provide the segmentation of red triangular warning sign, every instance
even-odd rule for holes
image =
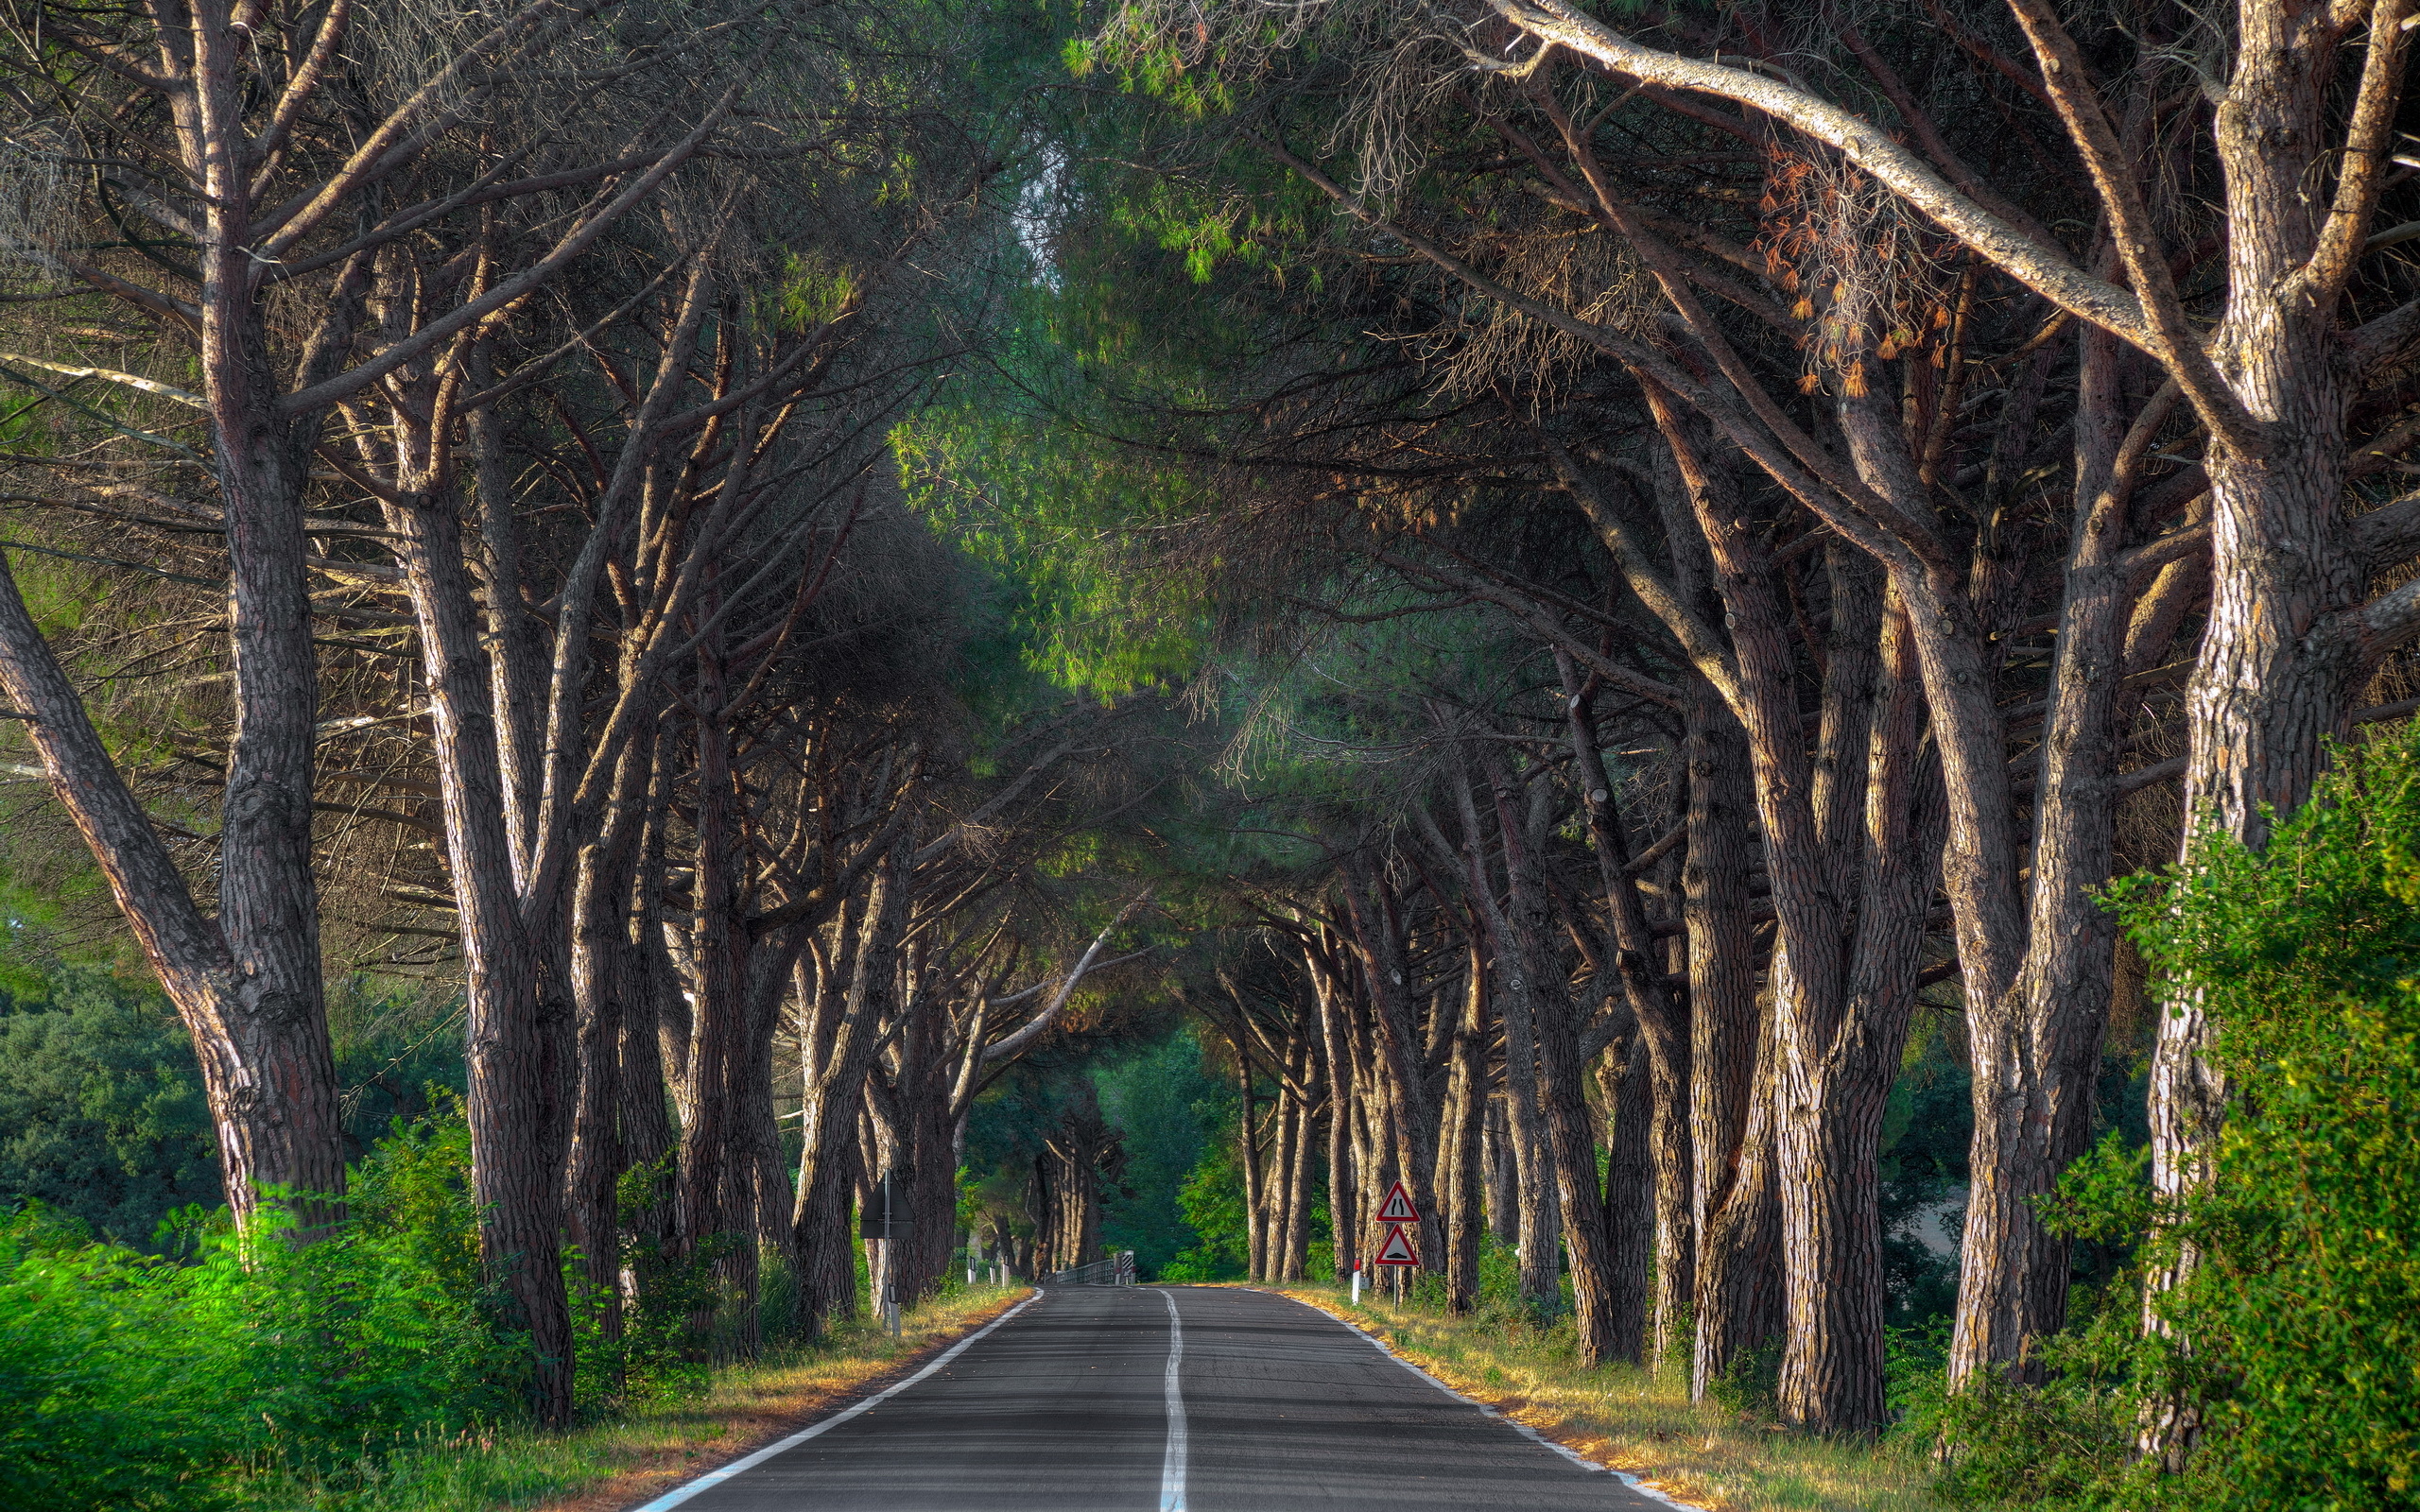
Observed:
[[[1378,1265],[1419,1265],[1419,1260],[1416,1249],[1410,1241],[1404,1227],[1398,1225],[1388,1228],[1388,1235],[1374,1262]]]
[[[1404,1184],[1398,1179],[1393,1184],[1376,1214],[1377,1221],[1384,1223],[1402,1223],[1418,1222],[1421,1216],[1414,1207]]]

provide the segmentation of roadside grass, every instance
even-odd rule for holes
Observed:
[[[838,1405],[1002,1313],[1031,1291],[1020,1286],[968,1288],[905,1312],[898,1340],[864,1318],[838,1325],[819,1344],[772,1351],[756,1363],[716,1370],[704,1380],[633,1401],[614,1417],[556,1435],[521,1427],[474,1431],[396,1452],[326,1480],[264,1476],[251,1483],[245,1505],[260,1512],[481,1512],[541,1507],[549,1512],[611,1512],[636,1505],[766,1442],[794,1432],[818,1411]]]
[[[1569,1329],[1539,1329],[1495,1309],[1454,1317],[1369,1294],[1355,1307],[1342,1288],[1311,1285],[1270,1288],[1371,1332],[1397,1353],[1466,1395],[1603,1465],[1629,1471],[1677,1501],[1724,1512],[1940,1512],[1927,1488],[1935,1473],[1920,1453],[1893,1438],[1875,1445],[1825,1439],[1687,1398],[1685,1372],[1612,1366],[1583,1371],[1572,1363]]]

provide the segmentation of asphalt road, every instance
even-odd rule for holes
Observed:
[[[900,1386],[645,1505],[647,1512],[1415,1512],[1419,1509],[1519,1508],[1524,1512],[1637,1512],[1668,1505],[1582,1466],[1442,1389],[1322,1313],[1278,1297],[1234,1288],[1068,1288],[1048,1291]]]

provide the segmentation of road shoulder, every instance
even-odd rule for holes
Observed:
[[[1724,1512],[1719,1503],[1683,1501],[1683,1491],[1696,1488],[1672,1486],[1656,1476],[1652,1466],[1620,1454],[1615,1440],[1522,1397],[1494,1390],[1478,1380],[1458,1380],[1437,1366],[1446,1363],[1415,1347],[1408,1350],[1371,1325],[1385,1326],[1382,1319],[1321,1292],[1283,1287],[1253,1287],[1297,1302],[1323,1314],[1355,1332],[1401,1365],[1486,1414],[1591,1469],[1615,1476],[1633,1490],[1683,1512]]]
[[[1036,1294],[1021,1287],[966,1306],[947,1301],[918,1309],[903,1318],[903,1336],[896,1342],[870,1332],[832,1350],[806,1354],[794,1361],[743,1367],[718,1374],[711,1387],[695,1396],[646,1404],[624,1419],[576,1432],[591,1440],[589,1456],[604,1471],[577,1487],[537,1503],[535,1512],[628,1512],[691,1480],[764,1448],[912,1374],[943,1350]]]

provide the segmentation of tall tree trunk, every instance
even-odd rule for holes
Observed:
[[[1513,1246],[1519,1244],[1516,1154],[1512,1146],[1508,1086],[1498,1084],[1488,1096],[1482,1122],[1482,1176],[1485,1186],[1487,1233],[1501,1246]]]
[[[561,912],[550,899],[523,898],[516,887],[491,679],[460,533],[458,495],[414,489],[385,507],[420,630],[451,873],[463,943],[474,1190],[482,1210],[482,1253],[528,1331],[537,1361],[532,1391],[541,1419],[554,1425],[569,1421],[573,1373],[571,1324],[559,1255],[562,1222],[564,1148],[571,1131],[573,1054],[568,1012],[544,979],[564,963],[542,959],[541,932],[560,928]]]
[[[2332,151],[2325,125],[2337,46],[2336,11],[2271,2],[2239,6],[2233,77],[2215,115],[2215,143],[2229,206],[2228,309],[2210,352],[2255,429],[2242,445],[2213,438],[2207,448],[2213,569],[2207,627],[2187,698],[2184,862],[2204,833],[2264,848],[2273,824],[2307,801],[2325,756],[2325,738],[2341,732],[2374,635],[2409,627],[2380,625],[2358,608],[2368,584],[2342,530],[2348,364],[2336,347],[2342,282],[2369,230],[2376,193],[2330,207],[2312,188]],[[2211,1054],[2217,1031],[2203,994],[2189,979],[2169,984],[2152,1059],[2150,1098],[2153,1195],[2174,1205],[2206,1186],[2230,1091]],[[2364,65],[2363,104],[2377,84],[2377,137],[2394,117],[2408,26],[2400,5],[2377,8]],[[2157,1405],[2143,1428],[2143,1450],[2179,1466],[2204,1431],[2197,1407],[2179,1399]],[[2145,1331],[2168,1332],[2161,1304],[2200,1263],[2190,1246],[2146,1280]],[[2377,138],[2337,165],[2347,193],[2358,172],[2376,185],[2384,146]],[[2341,242],[2329,260],[2315,255],[2332,232]]]
[[[1383,875],[1373,875],[1352,856],[1342,867],[1347,915],[1367,980],[1382,1074],[1395,1116],[1395,1162],[1420,1221],[1413,1229],[1424,1266],[1433,1272],[1443,1264],[1442,1231],[1430,1179],[1435,1165],[1436,1118],[1415,1034],[1411,971],[1397,900]]]
[[[1731,1323],[1720,1320],[1725,1308],[1743,1305],[1734,1280],[1756,1270],[1732,1254],[1716,1260],[1715,1216],[1729,1205],[1749,1166],[1746,1141],[1759,1044],[1754,944],[1749,914],[1754,841],[1750,821],[1753,799],[1745,738],[1732,715],[1708,693],[1691,700],[1683,747],[1687,777],[1682,911],[1690,1009],[1691,1056],[1692,1228],[1699,1245],[1692,1310],[1699,1336],[1690,1352],[1693,1396],[1703,1397],[1709,1366],[1718,1376],[1738,1344]],[[1766,1165],[1759,1193],[1744,1200],[1739,1216],[1756,1206],[1764,1219],[1729,1225],[1725,1234],[1751,1239],[1761,1234],[1769,1252],[1773,1223],[1772,1172]],[[1725,1340],[1709,1351],[1703,1335],[1709,1327],[1721,1331]],[[1705,1279],[1720,1266],[1726,1284],[1709,1288]],[[1742,1332],[1762,1337],[1753,1319]]]
[[[1258,1125],[1258,1108],[1252,1065],[1240,1019],[1232,1033],[1232,1047],[1236,1057],[1239,1102],[1237,1146],[1239,1168],[1242,1178],[1247,1236],[1247,1278],[1255,1283],[1268,1280],[1266,1255],[1268,1231]],[[1238,1016],[1246,1010],[1237,1003]]]
[[[1618,1040],[1598,1064],[1596,1073],[1608,1125],[1608,1157],[1604,1189],[1608,1284],[1607,1321],[1608,1357],[1635,1364],[1648,1356],[1649,1274],[1655,1235],[1655,1194],[1650,1122],[1653,1116],[1651,1058],[1641,1037],[1634,1032]]]
[[[808,1315],[802,1328],[813,1332],[826,1317],[850,1315],[856,1305],[852,1235],[846,1228],[850,1200],[864,1179],[881,1174],[864,1172],[857,1128],[863,1089],[888,1021],[896,1010],[900,950],[908,919],[913,842],[903,833],[873,871],[870,894],[860,909],[843,910],[833,930],[837,944],[832,975],[819,977],[815,1022],[803,1039],[807,1046],[802,1092],[802,1152],[793,1215],[792,1250],[799,1256]]]
[[[760,1343],[756,1314],[758,1281],[753,1172],[748,1168],[746,1088],[750,1021],[742,918],[745,865],[740,850],[730,732],[717,716],[724,703],[724,669],[716,647],[700,649],[695,696],[700,715],[691,723],[697,753],[696,854],[690,952],[695,998],[688,1069],[696,1089],[693,1119],[681,1146],[679,1195],[682,1241],[690,1254],[712,1248],[720,1300],[734,1308],[734,1336],[716,1342],[717,1351],[751,1359]],[[696,1320],[702,1328],[714,1320],[702,1311]]]
[[[1566,730],[1604,896],[1613,922],[1613,956],[1632,1017],[1650,1055],[1655,1216],[1654,1356],[1659,1360],[1684,1353],[1694,1303],[1696,1247],[1691,1108],[1691,1041],[1688,1008],[1667,989],[1637,887],[1628,869],[1629,850],[1596,734],[1594,716],[1584,686],[1568,653],[1557,648],[1556,661],[1565,695]]]
[[[1738,1144],[1738,1161],[1703,1230],[1698,1297],[1698,1324],[1691,1377],[1692,1398],[1699,1400],[1779,1335],[1784,1323],[1778,1152],[1776,1143],[1778,1073],[1773,1037],[1775,1014],[1767,1013],[1754,1053],[1748,1119]]]
[[[56,796],[80,832],[195,1044],[229,1200],[240,1223],[252,1223],[266,1187],[340,1198],[344,1189],[343,1138],[317,952],[317,918],[306,848],[297,877],[294,850],[276,821],[290,805],[260,796],[265,785],[292,776],[292,753],[278,751],[271,726],[256,722],[253,743],[238,755],[256,813],[246,815],[247,831],[261,840],[251,851],[221,846],[220,918],[205,919],[144,810],[126,786],[70,681],[27,611],[5,558],[0,556],[0,689],[26,720]],[[297,1238],[313,1238],[341,1211],[329,1201],[301,1204]],[[254,937],[277,921],[281,908],[290,931],[272,941]],[[239,624],[251,612],[240,576],[234,611]],[[238,678],[237,697],[246,706],[264,690]],[[308,822],[308,744],[302,753],[302,814]],[[233,908],[230,896],[274,892]],[[300,650],[308,656],[307,607]],[[229,825],[236,789],[231,782]]]
[[[2125,456],[2118,413],[2121,349],[2104,331],[2086,329],[2079,381],[2076,508],[2037,782],[2028,949],[2014,988],[1995,1002],[1970,992],[1969,1023],[1975,1119],[1957,1319],[1949,1363],[1951,1382],[1962,1385],[1980,1370],[2001,1366],[2018,1381],[2038,1385],[2048,1374],[2035,1346],[2065,1326],[2070,1245],[2043,1226],[2037,1206],[2088,1139],[2100,1041],[2108,1014],[2115,929],[2095,894],[2111,873],[2114,851],[2114,735],[2133,588],[2118,563],[2133,471],[2159,424],[2144,425],[2133,456]]]
[[[1479,1243],[1485,1225],[1482,1147],[1488,1105],[1483,1052],[1486,982],[1483,949],[1475,936],[1467,941],[1468,961],[1463,1001],[1450,1050],[1445,1125],[1441,1142],[1439,1189],[1444,1201],[1446,1263],[1443,1275],[1448,1311],[1459,1314],[1472,1312],[1478,1300]]]
[[[1357,1263],[1359,1217],[1356,1197],[1359,1175],[1354,1164],[1352,1126],[1359,1092],[1343,1021],[1340,984],[1319,950],[1306,943],[1305,955],[1312,979],[1320,1026],[1322,1055],[1326,1066],[1330,1098],[1327,1135],[1327,1169],[1334,1273],[1340,1280],[1346,1278]]]
[[[1875,1434],[1889,1421],[1884,1393],[1884,1297],[1877,1163],[1882,1116],[1898,1070],[1912,1005],[1927,906],[1937,885],[1944,800],[1939,771],[1919,755],[1925,714],[1906,614],[1894,608],[1886,616],[1881,660],[1886,697],[1873,724],[1865,792],[1868,835],[1847,991],[1835,1022],[1787,1016],[1777,1017],[1778,1115],[1788,1334],[1780,1387],[1784,1417],[1841,1433]],[[1775,977],[1787,977],[1796,963],[1776,959]]]
[[[1595,1134],[1584,1098],[1585,1077],[1569,989],[1549,945],[1553,924],[1550,904],[1514,813],[1510,777],[1495,762],[1495,798],[1511,893],[1503,916],[1508,932],[1506,955],[1512,968],[1506,983],[1508,1005],[1530,1011],[1537,1048],[1537,1071],[1574,1294],[1577,1361],[1590,1368],[1615,1354],[1611,1291],[1613,1286]]]

